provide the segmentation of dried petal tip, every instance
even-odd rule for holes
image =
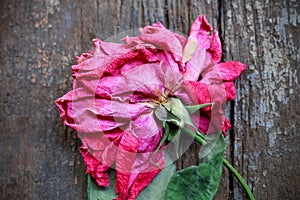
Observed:
[[[94,48],[94,54],[96,54],[100,53],[101,40],[97,38],[95,38],[94,40],[93,38]]]
[[[198,32],[199,31],[205,31],[209,33],[210,33],[211,30],[213,30],[213,27],[209,24],[205,15],[203,14],[199,16],[194,22],[190,30],[190,35],[192,35],[194,31]]]
[[[84,61],[93,57],[93,52],[90,50],[89,49],[88,53],[82,53],[82,55],[80,56],[76,56],[75,58],[78,64]]]

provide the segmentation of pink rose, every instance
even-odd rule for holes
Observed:
[[[135,199],[142,190],[146,187],[165,165],[164,154],[165,145],[150,159],[157,147],[164,133],[163,125],[156,117],[154,113],[156,108],[171,97],[180,99],[183,104],[192,105],[207,103],[214,103],[214,105],[201,109],[200,113],[191,115],[200,131],[206,134],[217,131],[222,131],[224,135],[230,124],[223,114],[222,103],[235,98],[235,90],[233,82],[245,68],[244,64],[235,61],[220,63],[222,52],[220,41],[217,30],[210,34],[212,28],[203,14],[197,18],[193,24],[188,38],[172,32],[159,23],[143,28],[139,37],[127,37],[123,40],[126,44],[120,44],[104,42],[98,39],[93,40],[95,51],[83,54],[77,58],[78,64],[73,66],[73,90],[56,100],[64,124],[76,130],[82,141],[81,152],[87,167],[87,172],[102,186],[108,186],[109,180],[106,172],[108,168],[114,166],[117,172],[115,191],[119,199]]]

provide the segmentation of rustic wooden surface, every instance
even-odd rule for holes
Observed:
[[[237,101],[228,104],[226,110],[234,126],[227,137],[228,145],[227,157],[244,177],[258,199],[300,199],[300,149],[299,122],[300,118],[299,99],[299,67],[300,57],[299,44],[300,6],[298,0],[257,1],[235,0],[231,1],[219,0],[151,0],[147,1],[95,0],[82,1],[70,0],[63,1],[55,0],[18,0],[14,1],[0,0],[0,81],[1,85],[0,96],[1,113],[0,118],[0,199],[86,199],[86,182],[83,161],[78,152],[79,141],[75,138],[75,133],[62,125],[54,100],[71,89],[71,75],[70,66],[75,63],[74,56],[93,48],[91,40],[96,37],[106,39],[117,33],[161,21],[167,28],[187,34],[193,20],[200,14],[205,13],[212,26],[219,30],[223,45],[223,60],[239,60],[247,64],[248,68],[236,82],[237,90]],[[225,169],[221,185],[216,199],[246,199],[240,185]],[[200,146],[193,145],[192,149],[179,160],[178,166],[182,168],[197,162],[196,153]]]

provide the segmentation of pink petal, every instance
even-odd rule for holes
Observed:
[[[226,97],[227,101],[230,101],[235,99],[236,97],[236,91],[234,83],[231,81],[227,82],[224,82],[225,89],[226,93]]]
[[[218,63],[220,64],[216,65],[223,80],[228,81],[232,81],[238,77],[242,72],[243,71],[246,69],[246,65],[242,63],[235,61],[229,61],[231,62]]]
[[[226,136],[226,132],[231,126],[230,122],[227,120],[225,116],[223,111],[222,106],[222,105],[218,103],[214,105],[214,109],[213,107],[211,114],[210,112],[211,118],[211,120],[213,124],[218,130],[218,131],[222,132],[224,136]]]
[[[174,92],[180,88],[182,80],[183,80],[182,69],[181,63],[177,62],[173,57],[173,55],[169,52],[165,51],[161,51],[156,54],[157,58],[161,61],[160,63],[164,74],[163,83],[164,83],[164,87],[168,90]]]
[[[153,179],[161,170],[162,169],[157,169],[147,172],[143,173],[139,173],[131,187],[129,199],[136,199],[139,193],[150,184]]]
[[[126,44],[117,43],[107,42],[101,41],[101,40],[97,38],[93,40],[94,44],[95,51],[95,55],[101,55],[102,57],[109,56],[113,56],[122,55],[128,53],[128,52],[133,50],[131,46]]]
[[[119,195],[117,199],[132,199],[136,198],[139,193],[146,187],[159,172],[165,163],[163,150],[157,152],[152,158],[153,151],[155,147],[146,148],[147,152],[143,152],[139,152],[141,146],[140,145],[146,141],[137,140],[134,136],[128,134],[123,137],[121,141],[117,159],[117,179],[115,191]],[[156,142],[157,145],[159,143],[159,139]],[[151,156],[153,161],[150,161]],[[157,164],[155,166],[153,162]],[[142,148],[143,151],[146,149]],[[127,145],[131,145],[130,147]]]
[[[164,83],[164,73],[161,66],[157,63],[148,63],[150,64],[145,64],[137,66],[136,66],[128,71],[124,71],[122,77],[118,83],[117,83],[113,93],[116,97],[117,96],[127,93],[127,96],[134,93],[135,92],[139,92],[143,93],[147,96],[149,96],[149,94],[156,96],[157,92],[157,90],[163,87]]]
[[[55,101],[60,111],[61,117],[65,124],[75,129],[79,132],[94,132],[100,129],[97,124],[97,111],[94,110],[94,105],[95,93],[98,82],[104,71],[106,65],[112,61],[112,59],[108,53],[100,50],[100,49],[107,44],[98,40],[94,40],[95,50],[95,55],[92,56],[92,53],[88,53],[90,57],[83,60],[76,65],[72,66],[73,74],[73,91]],[[119,53],[124,53],[130,50],[123,46],[118,49]],[[111,50],[116,54],[115,50]]]
[[[151,26],[147,26],[142,29],[141,30],[141,35],[137,37],[128,37],[128,36],[123,39],[123,41],[127,43],[130,47],[138,49],[144,48],[148,48],[153,49],[153,48],[166,51],[171,52],[176,61],[180,61],[182,54],[183,46],[184,46],[186,42],[186,38],[167,29],[160,23],[156,23],[158,24],[154,24]]]
[[[72,99],[73,91],[71,91],[69,92],[63,96],[57,99],[55,102],[59,109],[60,115],[61,118],[64,124],[74,129],[76,129],[76,127],[74,123],[72,111]]]
[[[190,31],[189,35],[193,35],[191,36],[196,37],[198,33],[198,32],[202,31],[200,32],[209,32],[213,29],[211,25],[208,22],[205,15],[203,14],[199,16],[198,16],[193,23],[190,29]]]
[[[129,176],[129,180],[128,184],[127,195],[131,198],[136,198],[139,193],[146,187],[165,165],[164,152],[164,150],[160,150],[162,151],[158,151],[152,158],[152,152],[145,153],[141,153],[137,154],[135,159],[133,163],[132,162],[131,170]]]
[[[149,149],[154,149],[150,147],[154,145],[155,145],[155,148],[159,142],[159,138],[161,137],[163,128],[162,127],[161,122],[158,122],[154,117],[154,113],[153,111],[151,112],[142,114],[132,122],[132,129],[135,135],[141,139],[145,139],[146,140],[150,138],[158,136],[158,138],[155,142],[151,140],[147,142],[146,141],[142,142],[146,144],[142,144],[140,145],[144,145]],[[139,152],[143,152],[146,150],[143,150],[139,148]]]
[[[144,114],[142,115],[131,123],[131,132],[125,133],[122,137],[121,141],[119,145],[119,149],[117,157],[117,177],[116,192],[119,194],[118,199],[131,198],[136,198],[139,193],[147,186],[164,165],[164,151],[160,151],[151,159],[161,168],[159,168],[150,161],[152,154],[158,145],[162,136],[163,130],[161,124],[156,121],[152,112],[148,114]]]
[[[182,54],[183,48],[182,43],[184,43],[184,39],[173,32],[172,32],[164,27],[160,24],[157,26],[146,26],[141,32],[140,40],[147,44],[150,44],[154,46],[158,49],[168,51],[172,53],[176,58],[178,62],[182,56]]]
[[[227,131],[228,129],[232,127],[230,121],[226,118],[224,118],[224,125],[222,131],[223,135],[225,135],[226,137]]]
[[[201,111],[192,115],[192,118],[194,122],[197,126],[200,131],[206,134],[207,134],[218,132],[222,132],[226,137],[226,133],[227,129],[231,127],[229,121],[225,118],[221,104],[217,103],[215,103],[213,107],[205,110],[202,109]]]
[[[97,142],[103,145],[104,144],[106,145],[103,150],[102,150],[92,149],[96,147],[95,145],[91,147],[91,145],[87,146],[89,147],[89,152],[92,152],[92,155],[99,161],[107,166],[111,167],[115,163],[117,154],[119,149],[119,147],[118,146],[123,135],[123,130],[118,130],[116,136],[114,136],[112,140],[107,135],[107,133],[105,133],[105,136],[97,138],[99,139],[95,141],[91,141],[96,144]],[[91,138],[88,136],[81,141],[86,145],[90,144]]]
[[[154,52],[158,50],[153,50],[153,52],[143,47],[140,48],[136,50],[127,52],[127,53],[122,55],[114,56],[114,60],[108,64],[104,72],[107,75],[118,74],[118,71],[121,75],[123,72],[131,69],[142,64],[145,64],[150,62],[154,62],[158,60],[154,53]]]
[[[215,126],[212,128],[216,128],[216,129],[221,132],[223,131],[225,127],[224,126],[225,119],[224,112],[222,108],[222,104],[218,103],[215,103],[211,111],[212,112],[207,113],[211,120],[213,126]],[[210,130],[207,131],[210,132]]]
[[[128,196],[128,192],[130,187],[130,181],[131,173],[130,175],[132,165],[134,162],[136,155],[139,143],[139,139],[135,137],[132,133],[125,131],[122,138],[121,139],[119,146],[116,163],[116,178],[115,193],[118,194],[118,199],[127,199],[129,195]]]
[[[84,161],[86,165],[86,171],[87,175],[89,173],[96,181],[99,186],[109,187],[109,177],[107,173],[105,172],[107,171],[109,167],[103,164],[92,156],[88,151],[88,149],[84,146],[83,145],[80,149],[80,151],[84,159]]]
[[[221,130],[225,134],[228,128],[228,124],[229,123],[225,124],[225,118],[222,107],[221,105],[228,99],[233,98],[232,90],[232,86],[230,83],[220,84],[215,84],[209,85],[200,81],[201,82],[190,81],[186,81],[183,85],[189,95],[195,104],[211,103],[215,103],[212,107],[208,107],[201,109],[200,115],[198,119],[199,120],[194,122],[198,125],[199,129],[204,131],[204,132],[208,133],[216,131],[216,127],[220,132]],[[194,116],[193,120],[196,120],[198,116]]]
[[[176,91],[174,96],[180,99],[183,104],[186,105],[193,105],[194,103],[194,102],[190,96],[189,96],[184,87],[181,87],[180,89]]]
[[[93,52],[90,50],[89,49],[88,53],[82,53],[82,55],[81,56],[77,56],[75,57],[78,64],[84,61],[93,57]]]
[[[117,56],[125,55],[129,52],[132,52],[133,48],[126,44],[122,44],[114,43],[104,42],[99,39],[95,39],[93,40],[94,44],[94,53],[90,51],[87,53],[83,53],[81,57],[77,58],[78,64],[73,66],[72,68],[74,72],[86,71],[97,70],[103,72],[105,69],[108,63],[113,61],[113,59]],[[99,74],[98,72],[98,78],[101,77],[101,73]]]
[[[132,104],[121,103],[116,101],[112,101],[105,99],[98,99],[93,95],[87,95],[85,90],[77,89],[70,92],[64,96],[56,100],[56,104],[58,105],[60,112],[61,117],[65,124],[78,131],[79,136],[84,133],[101,133],[104,131],[111,130],[129,123],[129,121],[123,120],[117,120],[118,117],[123,118],[135,118],[140,114],[144,112],[148,112],[149,108],[141,104],[134,105]]]
[[[106,68],[105,71],[105,73],[110,74],[114,73],[116,69],[120,68],[123,65],[127,62],[131,60],[136,57],[139,53],[138,51],[131,51],[125,54],[120,55],[116,57],[115,58]]]
[[[210,86],[206,84],[201,82],[191,81],[185,81],[183,84],[183,88],[184,88],[186,92],[195,104],[199,104],[212,103],[212,97],[210,93],[209,87]]]
[[[209,133],[208,130],[211,130],[211,126],[212,126],[210,121],[210,117],[209,117],[202,113],[204,112],[197,112],[191,115],[191,116],[193,120],[193,121],[198,128],[200,132],[205,133],[203,134],[207,134]]]
[[[200,15],[194,22],[191,28],[190,33],[187,44],[184,50],[184,55],[188,55],[188,59],[184,57],[184,61],[188,60],[186,67],[185,80],[197,80],[199,76],[209,65],[218,63],[221,60],[222,52],[221,42],[217,30],[210,36],[210,32],[212,29],[211,25],[208,22],[205,15]]]
[[[105,117],[113,117],[114,121],[118,122],[116,123],[124,124],[124,122],[130,122],[130,121],[135,119],[141,115],[141,114],[150,112],[151,108],[144,104],[140,103],[133,104],[128,102],[122,102],[113,100],[101,99],[95,99],[94,111],[90,110],[88,111],[93,112],[98,116],[99,115]],[[94,116],[84,116],[90,118]]]
[[[203,75],[203,81],[207,82],[205,83],[210,83],[224,81],[232,81],[238,77],[246,68],[246,65],[242,63],[235,61],[229,61],[231,62],[226,62],[217,64],[210,67]]]
[[[213,32],[210,48],[208,50],[212,56],[212,58],[211,58],[213,63],[216,64],[220,62],[222,55],[222,49],[221,42],[219,36],[218,31],[214,31],[214,34]]]
[[[112,93],[112,98],[117,98],[121,101],[138,102],[142,102],[157,101],[158,97],[170,92],[176,92],[172,90],[180,89],[181,81],[182,77],[177,65],[168,66],[162,63],[151,63],[147,64],[143,64],[130,69],[127,71],[122,71],[122,77],[114,82],[110,81],[110,77],[104,80],[99,82],[99,86],[103,91],[102,87],[107,91]],[[110,85],[114,85],[111,88]]]

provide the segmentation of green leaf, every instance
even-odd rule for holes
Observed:
[[[138,200],[164,200],[165,198],[165,191],[167,187],[168,183],[171,178],[175,173],[176,169],[176,167],[172,161],[170,156],[166,151],[165,153],[166,163],[168,164],[152,181],[139,195],[137,199]],[[109,188],[99,187],[96,182],[88,174],[88,200],[110,200],[116,198],[116,194],[114,194],[114,190],[116,178],[116,173],[114,169],[109,169],[108,172],[110,179],[110,184]]]
[[[203,157],[200,153],[200,162],[198,166],[192,166],[184,169],[176,173],[172,178],[168,185],[166,193],[166,200],[187,200],[185,199],[194,200],[209,200],[213,199],[217,191],[220,181],[222,173],[222,169],[224,154],[226,147],[226,142],[222,134],[217,134],[220,136],[215,140],[211,141],[207,144],[202,146],[202,151],[199,152],[206,154]]]

